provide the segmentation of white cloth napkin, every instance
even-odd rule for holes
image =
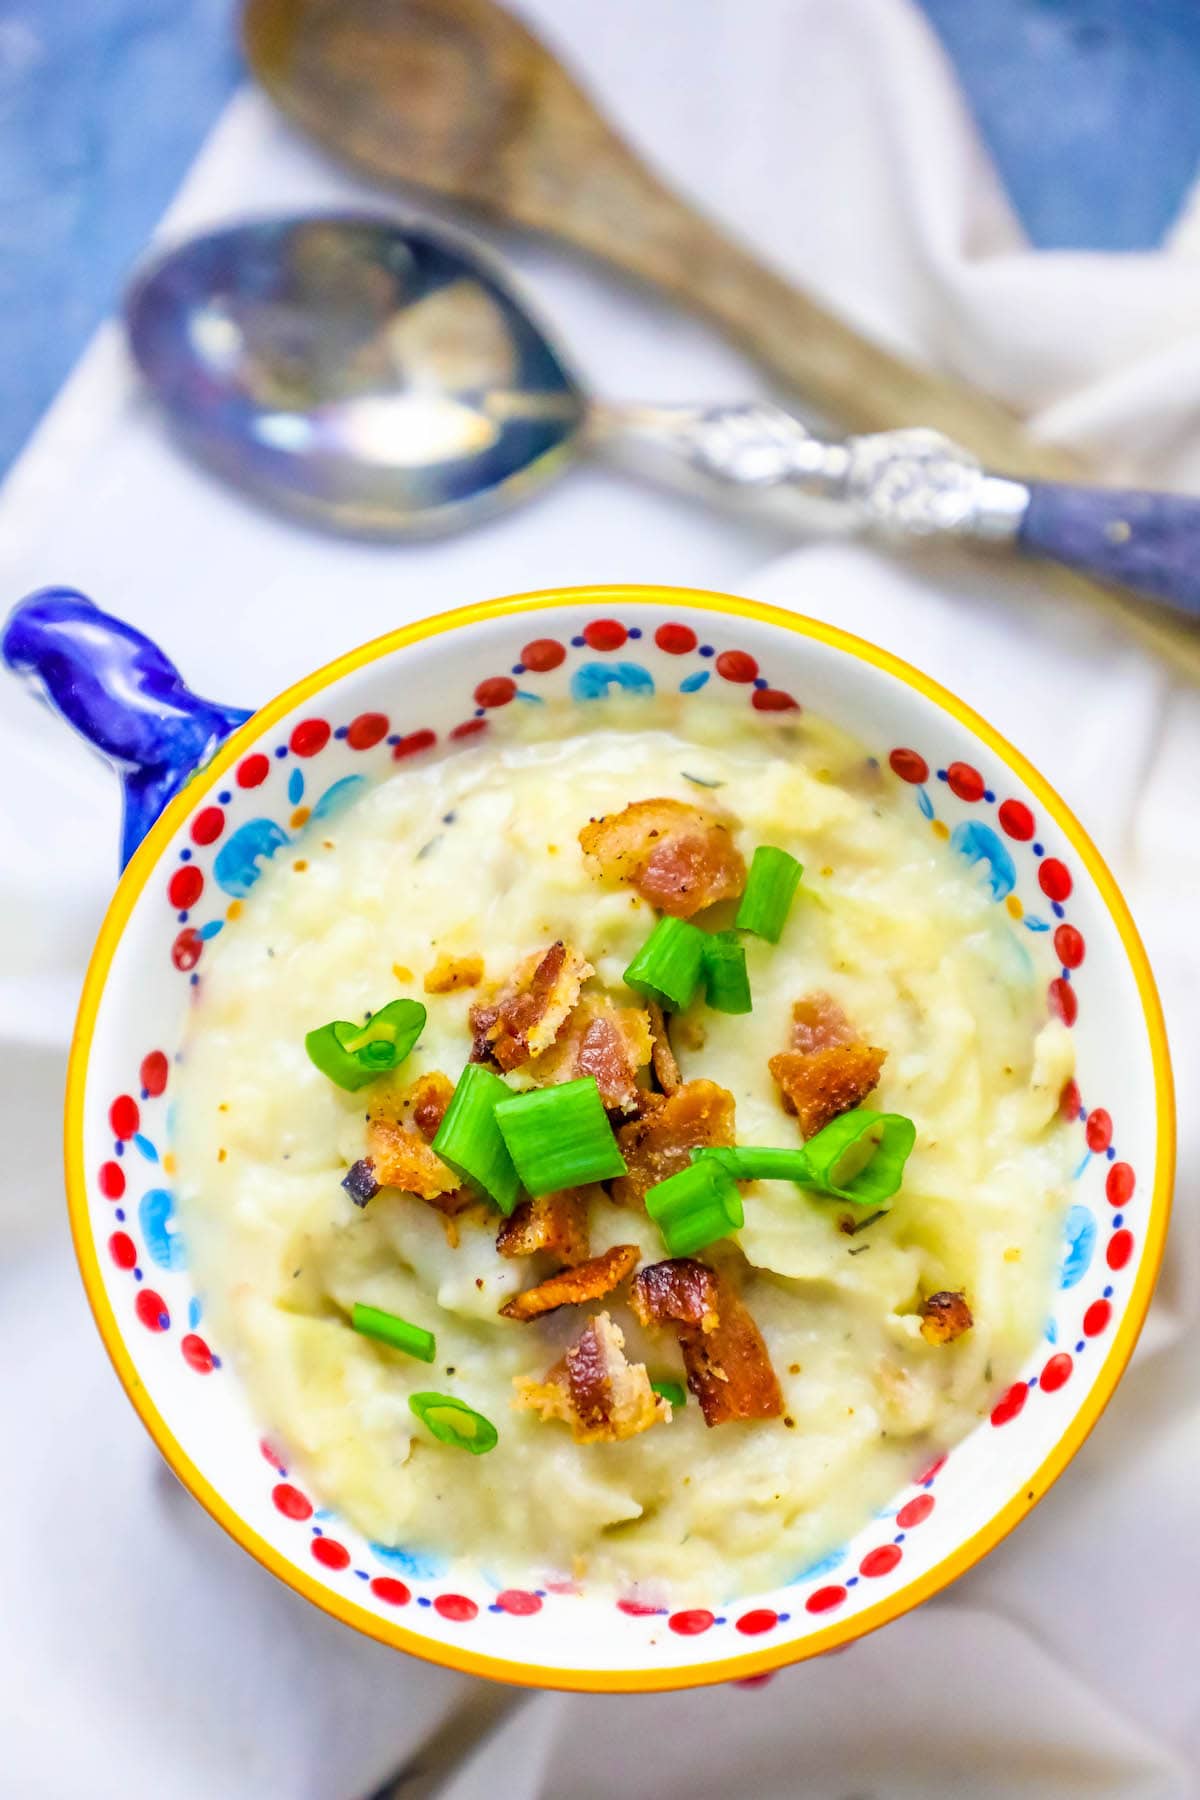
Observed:
[[[1168,1009],[1183,1109],[1181,1176],[1168,1265],[1140,1354],[1107,1415],[1053,1494],[1019,1532],[944,1597],[845,1653],[780,1675],[767,1687],[638,1700],[536,1696],[444,1786],[445,1800],[591,1800],[618,1793],[672,1800],[957,1796],[1172,1800],[1200,1792],[1194,1617],[1200,1596],[1200,1408],[1192,1375],[1200,1300],[1196,1238],[1198,1127],[1185,1102],[1200,1080],[1200,963],[1193,928],[1200,864],[1194,824],[1200,701],[1109,626],[1025,581],[930,564],[919,572],[850,546],[806,548],[754,576],[783,539],[585,470],[529,510],[463,539],[403,551],[339,544],[261,515],[171,454],[129,377],[115,327],[101,334],[0,497],[0,593],[71,581],[159,635],[204,692],[253,704],[340,648],[406,618],[495,592],[604,579],[659,580],[747,590],[841,623],[899,651],[960,691],[1040,763],[1082,815],[1123,881],[1151,950]],[[0,1244],[0,1795],[18,1800],[356,1800],[418,1749],[471,1685],[356,1638],[280,1587],[223,1537],[166,1474],[106,1366],[73,1269],[59,1192],[58,1109],[71,1006],[114,871],[117,798],[104,773],[0,682]],[[908,0],[656,0],[528,0],[523,9],[581,70],[634,141],[763,252],[880,336],[1035,411],[1040,429],[1091,448],[1119,476],[1200,487],[1200,272],[1186,228],[1169,254],[1122,257],[1029,253],[973,132],[934,38]],[[505,245],[592,381],[618,398],[743,396],[765,391],[754,371],[701,327],[543,245]],[[252,210],[378,200],[297,142],[254,96],[240,96],[217,131],[168,221],[173,231]]]

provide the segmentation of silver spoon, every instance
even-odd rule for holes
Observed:
[[[820,523],[874,529],[894,540],[946,538],[1013,547],[1135,589],[1200,619],[1200,502],[1186,497],[1013,480],[991,472],[939,433],[917,428],[834,441],[814,436],[798,418],[773,404],[621,407],[592,402],[491,258],[459,234],[357,214],[250,222],[194,238],[163,256],[134,281],[125,311],[134,356],[185,445],[239,488],[340,531],[395,538],[454,530],[517,503],[558,474],[583,449],[598,448],[671,481],[769,498],[820,504]]]

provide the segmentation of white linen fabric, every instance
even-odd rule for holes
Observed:
[[[831,619],[900,652],[958,690],[1038,761],[1086,821],[1123,883],[1147,940],[1167,1005],[1183,1108],[1180,1183],[1167,1271],[1136,1361],[1107,1415],[1052,1495],[1013,1537],[943,1597],[870,1639],[760,1687],[641,1699],[534,1696],[440,1788],[446,1800],[589,1800],[619,1793],[673,1800],[956,1796],[1171,1800],[1200,1792],[1194,1620],[1200,1596],[1200,1403],[1193,1374],[1200,1309],[1196,1242],[1200,1127],[1186,1103],[1200,1080],[1199,840],[1194,826],[1200,701],[1114,628],[1023,578],[931,560],[919,570],[848,545],[807,547],[754,574],[787,546],[777,531],[707,513],[591,468],[531,508],[464,538],[402,550],[339,543],[260,514],[173,455],[130,376],[115,325],[100,334],[0,497],[0,591],[5,601],[46,582],[74,583],[160,637],[201,691],[251,705],[350,643],[429,611],[508,590],[619,579],[728,587]],[[116,784],[0,681],[0,1244],[0,1795],[27,1800],[355,1800],[413,1755],[473,1685],[357,1638],[278,1585],[225,1538],[167,1474],[107,1368],[74,1271],[59,1187],[58,1112],[72,1005],[115,869]],[[1120,477],[1200,487],[1200,269],[1186,224],[1169,252],[1134,256],[1030,253],[982,152],[935,39],[908,0],[656,0],[528,0],[523,9],[585,74],[608,108],[661,167],[774,260],[883,339],[1001,394]],[[597,387],[619,398],[743,397],[767,391],[760,377],[702,327],[553,249],[494,236]],[[332,170],[247,93],[233,102],[167,221],[172,233],[247,212],[385,199]]]

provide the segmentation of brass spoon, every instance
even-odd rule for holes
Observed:
[[[491,0],[245,0],[242,32],[251,68],[283,112],[339,156],[384,181],[420,186],[509,222],[567,240],[710,318],[787,383],[805,405],[806,416],[860,433],[919,425],[941,430],[989,466],[1023,478],[1077,479],[1083,465],[1066,450],[1033,442],[1006,407],[943,376],[910,365],[864,338],[741,247],[661,182],[611,128],[584,91],[533,35]]]

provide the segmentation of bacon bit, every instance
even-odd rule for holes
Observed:
[[[944,1344],[954,1341],[973,1327],[973,1316],[962,1292],[941,1291],[929,1296],[920,1307],[922,1336],[931,1344]]]
[[[621,1205],[640,1205],[648,1189],[689,1165],[691,1149],[706,1146],[735,1144],[733,1095],[708,1079],[698,1079],[683,1084],[667,1097],[644,1095],[642,1115],[617,1129],[616,1140],[627,1165],[627,1174],[613,1182],[611,1197]]]
[[[400,1092],[385,1089],[375,1097],[367,1129],[367,1156],[379,1186],[395,1187],[429,1202],[447,1216],[459,1213],[472,1203],[474,1195],[428,1147],[437,1133],[455,1088],[447,1076],[438,1070],[425,1073]]]
[[[670,1096],[682,1085],[681,1074],[674,1055],[662,1009],[656,1002],[649,1002],[648,1010],[653,1047],[651,1060],[654,1074],[663,1093]]]
[[[514,1407],[535,1412],[544,1421],[559,1420],[570,1425],[576,1442],[617,1442],[639,1433],[657,1422],[671,1420],[670,1404],[653,1392],[646,1366],[626,1360],[623,1334],[605,1311],[589,1320],[578,1337],[541,1383],[525,1378],[516,1379]]]
[[[542,1085],[554,1085],[589,1075],[595,1078],[605,1108],[633,1112],[638,1104],[637,1072],[649,1064],[653,1048],[648,1015],[636,1007],[618,1007],[606,997],[588,995],[577,1003],[556,1043],[533,1063],[529,1072]]]
[[[685,1365],[688,1387],[698,1399],[707,1427],[735,1420],[774,1418],[784,1413],[783,1398],[764,1343],[753,1318],[725,1276],[695,1259],[680,1258],[648,1266],[635,1277],[631,1292],[631,1308],[643,1327],[674,1324]]]
[[[802,1135],[808,1140],[834,1118],[860,1104],[876,1087],[887,1052],[869,1046],[859,1038],[838,1002],[826,992],[816,991],[798,1000],[793,1007],[790,1049],[769,1059],[768,1068],[781,1090],[784,1109],[799,1116]]]
[[[644,899],[665,912],[684,919],[717,901],[738,897],[746,884],[745,864],[732,839],[729,822],[697,806],[671,799],[661,798],[633,802],[619,813],[589,822],[578,835],[589,870],[610,879],[628,881]]]
[[[536,1286],[516,1294],[499,1308],[500,1315],[518,1322],[526,1322],[566,1304],[578,1304],[603,1298],[631,1274],[641,1255],[637,1244],[616,1245],[604,1253],[572,1268],[561,1270]]]
[[[589,1254],[588,1190],[575,1188],[555,1192],[521,1202],[501,1224],[496,1241],[497,1252],[508,1258],[528,1256],[540,1251],[550,1252],[568,1267],[583,1262]]]
[[[481,956],[475,955],[456,957],[445,953],[440,956],[424,978],[423,989],[428,994],[442,994],[479,985],[484,973],[484,962]]]
[[[473,1004],[468,1015],[473,1037],[471,1060],[477,1062],[495,1061],[505,1072],[515,1069],[552,1046],[578,999],[582,982],[595,972],[582,956],[559,940],[543,952],[535,952],[523,961],[489,1004]]]

